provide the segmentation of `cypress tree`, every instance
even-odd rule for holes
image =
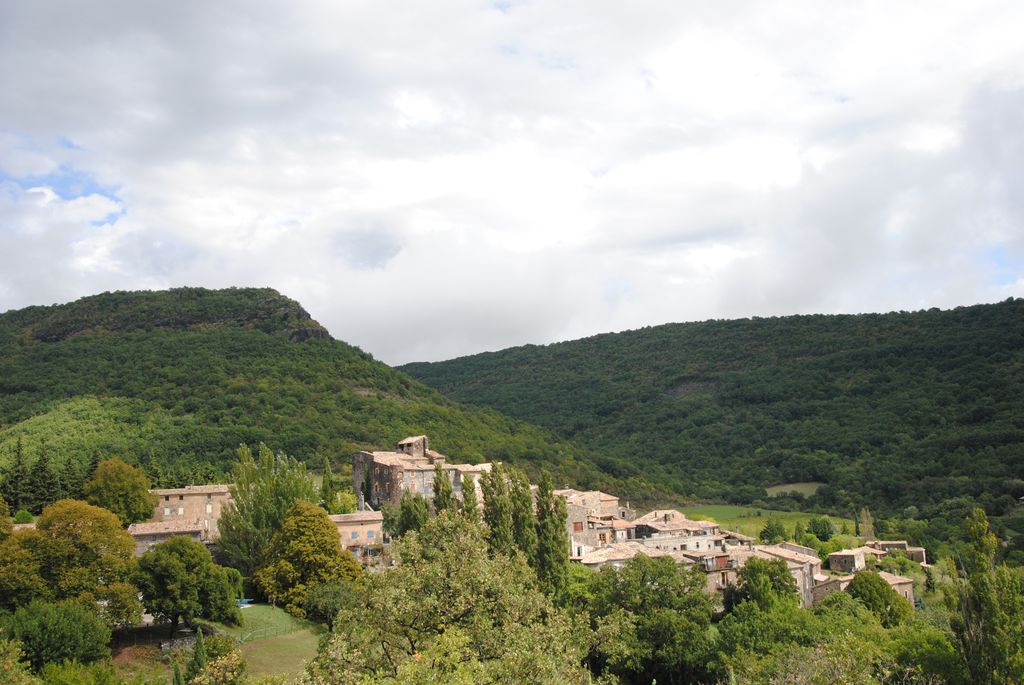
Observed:
[[[177,661],[175,661],[173,674],[172,685],[185,685],[180,669],[180,667]]]
[[[365,467],[362,485],[362,493],[365,507],[369,507],[372,506],[372,488],[371,473],[369,467]]]
[[[206,670],[208,659],[205,648],[202,629],[197,627],[196,640],[191,661],[186,672],[186,680],[191,681]]]
[[[337,486],[334,480],[328,456],[324,456],[323,475],[320,494],[321,506],[329,513],[334,513],[332,509],[335,505],[337,497]]]
[[[2,495],[9,505],[11,509],[17,511],[25,508],[29,503],[27,488],[29,479],[29,470],[25,460],[22,439],[19,434],[16,442],[14,458],[4,477]]]
[[[531,566],[536,568],[537,560],[537,520],[534,513],[533,500],[529,481],[524,472],[515,468],[510,474],[510,498],[513,535],[517,546],[521,549]]]
[[[485,474],[481,482],[484,498],[484,519],[488,526],[488,542],[492,554],[502,553],[507,555],[514,545],[510,498],[504,473],[499,464],[495,464],[490,472]]]
[[[435,463],[433,486],[434,497],[433,501],[435,514],[440,514],[442,511],[454,509],[456,503],[450,478],[444,471],[440,463]]]
[[[462,515],[470,521],[477,522],[480,520],[476,490],[475,480],[471,478],[463,481],[462,494],[463,496],[461,510]]]
[[[420,530],[429,519],[429,506],[423,496],[406,491],[401,499],[396,526],[396,535],[400,536],[411,530]]]
[[[27,497],[26,508],[33,514],[38,515],[46,505],[54,501],[58,494],[58,481],[50,466],[50,459],[49,450],[44,446],[28,474],[27,481],[24,488]]]
[[[569,545],[568,534],[566,528],[567,511],[564,499],[553,494],[553,482],[550,472],[544,470],[539,478],[536,503],[538,539],[537,546],[537,575],[542,589],[557,601],[563,597],[567,586]]]

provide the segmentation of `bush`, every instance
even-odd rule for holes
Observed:
[[[74,660],[54,664],[47,664],[43,669],[41,675],[44,685],[120,685],[113,667],[108,663],[97,663],[86,665]]]
[[[66,660],[77,660],[86,664],[110,656],[108,645],[111,638],[111,631],[96,612],[77,602],[69,601],[52,604],[38,599],[19,609],[7,619],[5,627],[12,638],[20,641],[28,661],[37,672],[47,664],[58,664]]]
[[[17,511],[14,517],[14,524],[21,524],[32,523],[34,519],[33,518],[32,514],[26,510],[22,509]]]

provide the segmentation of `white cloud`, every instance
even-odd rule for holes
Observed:
[[[1024,264],[1024,134],[1018,125],[1024,98],[1024,49],[1018,35],[1024,8],[1013,2],[875,4],[831,2],[709,4],[585,2],[493,4],[448,0],[384,10],[372,4],[234,2],[142,5],[124,0],[86,9],[78,3],[8,3],[0,9],[0,65],[5,83],[0,122],[0,309],[64,300],[107,289],[185,285],[270,285],[299,300],[335,334],[395,363],[670,321],[803,312],[871,311],[965,304],[1024,294],[1013,265]]]

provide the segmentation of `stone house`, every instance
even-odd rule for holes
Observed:
[[[221,484],[213,485],[190,485],[182,488],[154,489],[149,491],[158,498],[150,522],[177,522],[200,527],[203,541],[210,542],[214,541],[219,537],[218,523],[223,510],[231,501],[229,486]]]
[[[774,558],[781,559],[786,562],[791,574],[795,578],[802,607],[811,607],[813,600],[812,591],[814,586],[823,578],[821,560],[817,555],[809,555],[801,552],[797,552],[778,545],[762,545],[754,547],[755,553],[763,558]]]
[[[173,536],[184,535],[195,541],[208,542],[208,531],[204,521],[188,520],[183,518],[177,520],[153,521],[131,524],[127,530],[135,542],[134,556],[140,556],[152,547],[167,540]]]
[[[397,506],[405,492],[417,493],[428,499],[433,499],[433,484],[435,464],[440,464],[443,472],[450,480],[456,498],[461,501],[464,487],[475,488],[478,503],[483,500],[479,482],[483,474],[491,471],[491,464],[449,464],[445,455],[430,449],[427,435],[407,437],[398,443],[396,451],[357,452],[353,457],[353,486],[357,496],[362,496],[365,491],[363,482],[370,477],[369,500],[364,503],[375,509],[385,504]]]
[[[383,522],[383,514],[378,511],[359,511],[353,513],[330,515],[330,519],[337,528],[342,546],[352,552],[358,557],[368,556],[386,542],[382,528]]]
[[[844,576],[831,576],[816,584],[812,589],[812,599],[813,603],[817,603],[830,593],[845,590],[854,577],[853,575],[846,575]]]
[[[882,571],[878,571],[878,575],[884,579],[900,596],[906,598],[913,606],[914,600],[913,579],[889,573]]]
[[[577,561],[588,568],[596,569],[606,566],[611,566],[618,569],[635,556],[642,555],[654,558],[661,557],[672,557],[669,553],[647,547],[634,541],[612,543],[586,553]]]
[[[635,519],[637,537],[643,538],[661,534],[694,535],[716,535],[721,532],[719,524],[714,522],[688,519],[684,514],[675,510],[656,510]]]
[[[866,565],[863,551],[857,550],[842,550],[828,554],[828,563],[829,569],[835,572],[850,573],[855,573],[864,569]]]
[[[875,540],[866,542],[866,546],[883,552],[887,555],[894,551],[901,552],[911,560],[923,564],[927,564],[926,555],[926,550],[922,547],[910,546],[906,540]]]
[[[570,558],[579,560],[588,553],[606,545],[632,540],[636,538],[635,513],[628,505],[622,506],[617,497],[600,491],[581,491],[573,489],[560,489],[552,491],[554,495],[561,497],[565,500],[567,513],[566,528],[570,542]]]

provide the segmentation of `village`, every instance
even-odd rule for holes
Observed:
[[[569,546],[566,552],[571,561],[592,569],[609,566],[617,569],[635,556],[668,557],[678,564],[696,568],[705,574],[707,593],[717,597],[737,582],[737,574],[751,558],[784,561],[797,586],[801,605],[809,608],[830,593],[845,590],[857,572],[875,568],[876,562],[888,556],[902,556],[926,566],[926,551],[903,540],[868,540],[860,547],[832,552],[824,563],[815,549],[788,541],[760,545],[755,538],[725,529],[713,521],[693,520],[677,510],[660,509],[641,514],[613,494],[564,488],[553,492],[565,501],[567,515],[565,523]],[[437,465],[450,479],[455,498],[461,501],[466,488],[473,487],[480,507],[486,506],[480,484],[481,476],[491,471],[492,464],[451,464],[445,455],[430,449],[427,435],[403,438],[393,451],[359,451],[353,456],[352,487],[359,501],[356,512],[331,515],[343,546],[366,566],[377,566],[391,542],[384,528],[383,506],[397,506],[405,493],[419,494],[429,501],[433,498],[433,479]],[[218,539],[218,519],[231,500],[229,485],[195,485],[177,488],[151,490],[158,500],[151,520],[131,525],[128,530],[135,542],[137,555],[174,535],[184,535],[212,546]],[[914,604],[913,579],[881,570],[876,571],[898,594]]]

